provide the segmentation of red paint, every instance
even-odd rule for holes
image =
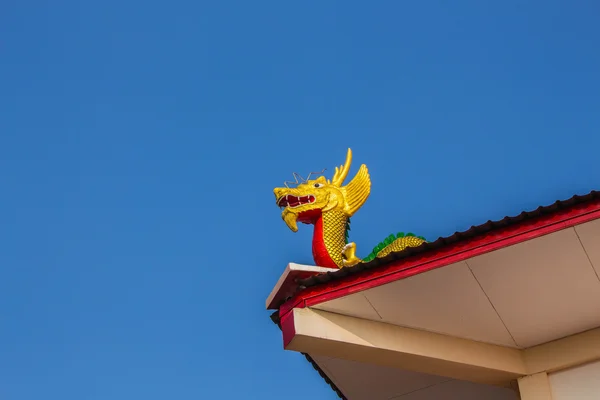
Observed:
[[[313,257],[315,264],[318,266],[330,268],[339,268],[339,267],[330,256],[325,246],[324,238],[322,209],[313,209],[300,213],[297,218],[297,221],[306,224],[313,224],[314,228],[312,245]]]
[[[313,203],[315,201],[315,197],[312,195],[308,195],[299,197],[291,195],[284,195],[278,202],[278,206],[283,207],[297,207],[301,205]]]
[[[300,222],[306,224],[315,224],[318,219],[322,217],[322,213],[321,209],[313,209],[311,210],[305,211],[298,214],[297,219]]]
[[[297,220],[302,223],[307,224],[313,224],[314,228],[312,245],[313,257],[315,264],[318,266],[330,268],[339,268],[330,256],[325,246],[324,237],[322,212],[320,208],[303,212],[298,215]]]
[[[295,298],[291,299],[287,302],[281,305],[279,309],[280,320],[281,319],[289,313],[295,308],[304,308],[305,306],[302,299],[296,299],[295,303],[293,299]]]
[[[294,312],[289,312],[284,316],[280,318],[280,323],[283,336],[283,345],[284,349],[286,349],[296,334],[294,320]]]
[[[590,221],[600,218],[600,201],[597,200],[586,204],[582,204],[531,220],[495,230],[477,237],[458,242],[440,249],[427,252],[353,275],[325,284],[305,289],[280,307],[280,314],[282,318],[291,314],[292,308],[302,308],[311,306],[398,280],[471,258],[483,254]],[[293,337],[293,334],[284,332],[284,337]]]
[[[334,261],[330,256],[325,246],[324,238],[323,225],[323,219],[320,215],[315,224],[313,236],[312,249],[313,253],[313,257],[315,261],[316,265],[323,267],[334,268],[339,268]]]

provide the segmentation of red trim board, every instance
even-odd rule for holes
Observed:
[[[438,249],[357,273],[348,277],[305,289],[294,296],[280,307],[279,314],[282,321],[282,327],[285,346],[293,337],[295,332],[288,331],[285,327],[293,329],[292,309],[308,307],[355,293],[461,261],[486,253],[542,236],[600,218],[600,199],[587,203],[578,205],[496,230]]]

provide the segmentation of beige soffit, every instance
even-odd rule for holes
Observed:
[[[548,376],[545,372],[534,374],[519,378],[518,383],[520,394],[522,400],[552,400],[552,396],[550,384]]]
[[[600,362],[595,362],[582,365],[555,373],[550,374],[549,378],[553,396],[551,400],[596,400],[600,398]]]
[[[327,312],[308,309],[293,309],[295,335],[285,349],[332,357],[352,360],[476,382],[498,384],[514,379],[525,374],[525,367],[519,350],[407,328]]]
[[[576,226],[575,230],[594,268],[596,275],[600,278],[600,219],[599,219]]]
[[[469,339],[506,346],[517,347],[509,333],[465,262],[453,264],[364,291],[362,294],[384,322]]]
[[[449,378],[393,368],[334,358],[311,355],[313,359],[347,398],[354,400],[440,400],[518,400],[518,394],[515,386],[508,388],[455,380]]]
[[[518,345],[525,348],[594,328],[600,325],[600,282],[576,233],[574,228],[570,228],[472,258],[467,261],[473,273]]]
[[[312,309],[292,309],[294,335],[285,349],[326,357],[335,358],[429,374],[479,383],[504,385],[517,378],[542,372],[556,371],[600,359],[600,328],[584,332],[527,349],[518,349],[490,344],[404,327]]]

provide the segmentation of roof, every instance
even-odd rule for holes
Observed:
[[[445,237],[441,237],[432,242],[426,242],[417,247],[409,247],[401,251],[393,252],[384,257],[375,259],[369,262],[359,264],[350,268],[343,268],[336,271],[316,275],[297,281],[301,288],[306,288],[339,280],[359,273],[363,271],[378,268],[409,257],[419,255],[453,245],[459,242],[477,237],[500,229],[519,224],[547,215],[600,199],[600,192],[592,191],[585,195],[576,195],[567,200],[557,201],[549,206],[541,206],[532,211],[522,213],[513,217],[508,216],[500,220],[494,221],[489,220],[481,225],[473,226],[468,230]]]
[[[441,237],[432,242],[427,242],[417,247],[407,248],[398,252],[393,252],[382,258],[359,264],[353,267],[318,274],[297,280],[298,287],[296,293],[276,311],[270,318],[281,328],[280,318],[293,308],[300,305],[296,300],[297,296],[302,296],[306,292],[313,292],[321,289],[325,290],[345,281],[357,281],[363,279],[368,279],[372,272],[377,272],[388,269],[395,265],[403,264],[404,261],[424,259],[441,251],[445,253],[449,251],[461,251],[463,243],[470,243],[474,240],[492,235],[498,240],[505,239],[519,228],[527,228],[520,230],[519,238],[514,240],[524,241],[532,231],[543,231],[547,233],[542,226],[546,227],[550,224],[558,225],[557,229],[565,225],[566,218],[584,219],[593,217],[597,218],[600,211],[600,192],[592,191],[584,195],[576,195],[566,200],[559,200],[550,205],[539,207],[532,211],[525,211],[516,216],[504,218],[496,221],[488,221],[462,232],[458,232],[446,237]],[[307,359],[337,394],[341,398],[345,398],[340,390],[309,355],[305,354]],[[424,270],[419,270],[414,273],[420,273]]]

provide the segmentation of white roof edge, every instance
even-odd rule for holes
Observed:
[[[297,286],[295,282],[296,278],[300,276],[310,276],[337,270],[337,268],[329,268],[310,265],[306,265],[293,263],[289,263],[282,274],[266,300],[266,305],[267,309],[272,308],[274,301],[278,295],[286,295],[281,291],[289,291],[292,287]]]

